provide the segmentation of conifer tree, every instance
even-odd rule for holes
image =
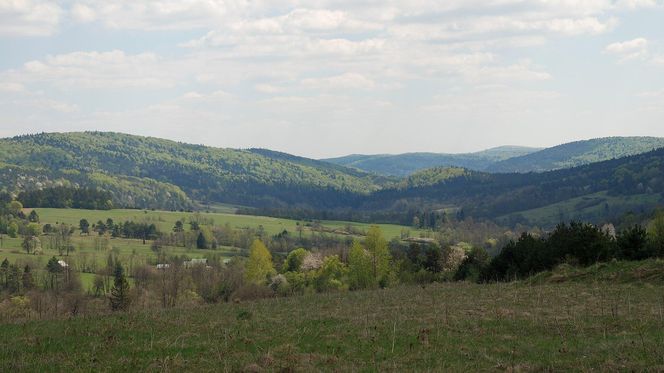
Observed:
[[[10,265],[8,273],[7,278],[8,289],[10,293],[15,294],[19,293],[21,290],[21,274],[20,270],[18,266],[14,264],[15,265]]]
[[[197,236],[196,244],[198,249],[207,249],[208,247],[208,242],[206,237],[203,231],[199,231],[198,238]]]
[[[111,290],[110,302],[110,306],[113,311],[122,311],[127,309],[130,303],[129,292],[129,285],[126,279],[124,274],[124,270],[122,266],[119,262],[116,262],[114,273],[114,284]]]
[[[22,277],[22,281],[23,289],[28,290],[32,289],[34,286],[34,280],[29,265],[25,265]]]

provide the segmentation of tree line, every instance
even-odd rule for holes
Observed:
[[[526,278],[540,272],[551,270],[562,263],[585,267],[600,262],[606,262],[612,260],[640,260],[664,257],[664,214],[658,214],[650,223],[647,229],[640,225],[634,225],[615,234],[609,230],[587,223],[573,221],[568,224],[561,223],[549,234],[544,237],[538,237],[525,232],[516,240],[510,242],[492,259],[485,255],[468,255],[461,266],[464,272],[457,275],[458,279],[484,282],[507,281]]]
[[[91,188],[54,187],[20,192],[16,199],[22,203],[24,207],[31,208],[73,208],[80,209],[109,210],[113,208],[112,196],[110,192]]]

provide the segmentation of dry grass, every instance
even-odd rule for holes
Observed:
[[[557,371],[664,370],[664,288],[651,285],[619,285],[566,283],[551,285],[498,284],[494,285],[445,284],[426,287],[405,287],[387,290],[315,295],[160,312],[125,314],[102,319],[78,319],[4,326],[0,330],[0,371],[32,370],[41,371],[139,370],[160,371],[200,370],[207,371],[504,371]]]

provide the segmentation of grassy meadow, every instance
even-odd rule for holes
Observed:
[[[129,220],[154,223],[162,231],[170,231],[178,219],[186,221],[194,213],[180,212],[123,209],[105,210],[93,210],[59,209],[40,208],[36,209],[39,214],[42,223],[53,223],[57,222],[71,224],[77,226],[81,218],[85,218],[92,224],[100,220],[105,221],[108,217],[117,222],[121,222]],[[299,222],[295,220],[249,215],[237,215],[230,212],[214,212],[206,213],[202,212],[199,216],[212,221],[218,226],[229,224],[235,228],[257,228],[261,225],[268,234],[275,235],[287,229],[291,234],[296,232],[297,224],[306,224],[306,222]],[[347,225],[364,232],[372,225],[379,225],[386,238],[399,237],[403,229],[410,230],[412,235],[424,233],[407,227],[391,224],[373,224],[338,221],[321,221],[322,227],[332,230],[344,231]],[[305,228],[305,232],[311,232],[310,228]]]
[[[89,235],[83,235],[77,230],[72,236],[72,244],[74,251],[68,256],[59,256],[57,251],[48,249],[47,237],[42,236],[42,255],[28,255],[21,248],[22,239],[2,236],[0,248],[0,262],[6,258],[12,263],[32,263],[31,268],[43,268],[51,257],[55,256],[71,264],[78,266],[93,262],[100,267],[105,266],[108,250],[112,250],[126,263],[136,264],[149,263],[156,259],[156,253],[151,250],[149,241],[144,244],[140,239],[110,238],[107,250],[98,250],[96,246],[97,234],[93,232]],[[80,219],[87,219],[91,225],[100,220],[105,222],[109,217],[117,223],[130,221],[154,223],[161,232],[170,232],[178,219],[187,222],[195,213],[125,209],[96,210],[37,208],[41,224],[49,224],[65,223],[78,228]],[[262,226],[267,235],[275,235],[286,230],[293,235],[297,234],[298,223],[303,225],[303,235],[312,235],[315,228],[306,225],[311,222],[299,222],[295,220],[283,219],[260,216],[238,215],[232,213],[233,206],[215,206],[215,211],[228,211],[220,212],[200,213],[199,217],[211,222],[216,226],[228,225],[237,230],[250,228],[257,229]],[[208,255],[217,255],[223,258],[227,258],[244,253],[243,248],[221,246],[216,249],[204,250],[168,246],[163,249],[169,255],[187,256],[191,258],[202,258]],[[337,221],[324,221],[319,223],[324,233],[339,236],[347,236],[349,225],[355,233],[366,231],[371,224]],[[402,230],[409,230],[413,236],[425,233],[398,225],[379,224],[386,238],[400,237]],[[82,273],[81,279],[84,289],[90,289],[94,274]],[[31,209],[25,209],[26,215]]]
[[[0,332],[0,371],[192,371],[603,371],[661,371],[664,367],[664,291],[659,284],[644,283],[616,284],[601,282],[568,283],[531,285],[523,283],[480,285],[461,283],[435,284],[425,287],[403,287],[384,290],[319,294],[237,303],[227,303],[184,310],[180,309],[140,311],[103,317],[31,322],[20,325],[5,325]]]
[[[618,216],[629,211],[639,211],[645,206],[657,206],[661,199],[661,196],[657,194],[641,194],[626,196],[612,196],[605,192],[599,192],[588,195],[573,198],[557,203],[533,209],[511,214],[510,215],[519,215],[525,219],[528,224],[543,227],[552,227],[561,222],[573,218],[584,221],[588,220],[592,220],[609,212]],[[499,222],[506,223],[509,221],[509,215],[496,218]]]
[[[231,302],[214,304],[184,303],[174,308],[156,308],[138,299],[130,312],[109,312],[106,297],[85,303],[83,307],[100,307],[100,312],[80,313],[86,316],[5,324],[0,327],[0,371],[247,371],[363,371],[664,371],[664,262],[656,258],[640,262],[613,261],[582,268],[563,265],[520,282],[481,285],[461,282],[396,287],[379,290],[315,293],[250,301],[233,298]],[[76,225],[82,217],[93,223],[110,217],[117,222],[132,220],[153,222],[166,232],[179,219],[187,218],[188,213],[130,210],[93,211],[81,210],[38,209],[42,224],[63,222]],[[273,235],[285,229],[295,232],[297,221],[207,212],[201,216],[219,225],[228,224],[237,229],[262,227]],[[128,260],[139,262],[157,254],[139,240],[111,239],[110,247]],[[39,261],[42,267],[54,253],[44,248],[44,255],[27,255],[20,250],[20,240],[4,237],[0,255],[14,261]],[[76,250],[68,260],[104,260],[106,252],[94,249],[95,235],[83,236],[75,232],[73,241]],[[223,247],[213,251],[168,247],[169,252],[199,257],[211,252],[226,256],[237,254],[237,248]],[[369,225],[343,222],[320,222],[332,234],[350,224],[357,231]],[[405,227],[381,225],[386,237],[398,236]],[[82,273],[83,289],[90,289],[95,275]],[[19,296],[0,305],[10,310],[9,304],[21,301]]]

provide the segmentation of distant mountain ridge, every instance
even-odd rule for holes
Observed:
[[[461,154],[429,153],[408,153],[392,155],[362,155],[356,154],[343,157],[324,159],[324,161],[382,175],[404,177],[425,169],[440,167],[461,167],[469,170],[496,173],[513,173],[542,172],[573,167],[644,153],[664,147],[664,138],[650,137],[609,137],[587,140],[577,141],[543,149],[513,146],[504,146],[473,153]]]
[[[421,152],[417,153],[367,155],[355,154],[342,157],[325,159],[321,160],[327,162],[387,176],[404,177],[425,169],[440,167],[458,167],[480,171],[484,170],[494,163],[511,158],[526,155],[541,150],[540,148],[535,148],[515,146],[503,146],[472,153],[454,154]]]
[[[514,157],[497,162],[487,168],[486,171],[497,173],[514,172],[541,172],[574,167],[614,159],[640,154],[664,147],[664,138],[650,137],[608,137],[567,143],[549,148],[525,155]]]
[[[549,228],[562,221],[573,219],[602,223],[616,219],[627,213],[644,213],[664,205],[664,147],[649,152],[575,167],[537,173],[490,173],[450,168],[430,169],[411,175],[406,183],[381,189],[364,198],[357,210],[381,211],[392,213],[400,211],[434,211],[453,207],[467,216],[489,219],[511,225],[518,223],[542,225]]]

